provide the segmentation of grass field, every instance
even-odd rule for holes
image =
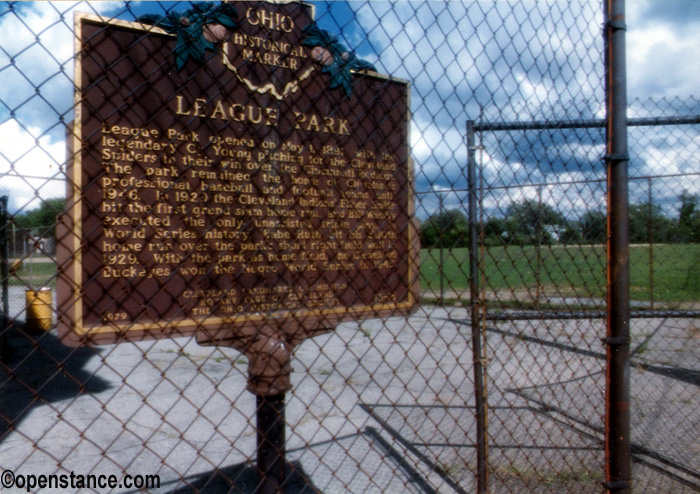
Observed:
[[[522,292],[532,296],[535,292],[538,281],[542,291],[549,296],[589,298],[601,298],[605,296],[606,275],[605,266],[605,251],[603,246],[572,246],[552,245],[538,249],[534,246],[490,247],[484,251],[483,286],[487,291],[505,295]],[[700,302],[700,244],[658,244],[653,246],[653,270],[650,270],[650,250],[648,245],[630,246],[630,291],[632,300],[648,301],[652,299],[651,281],[653,276],[653,302]],[[463,291],[468,288],[469,255],[467,248],[457,249],[447,249],[442,252],[444,277],[442,281],[443,289],[447,291]],[[423,249],[421,253],[421,283],[423,291],[440,291],[440,249]]]
[[[483,276],[485,290],[499,294],[499,298],[514,294],[521,294],[520,299],[534,296],[538,282],[542,292],[551,297],[603,298],[605,294],[605,252],[602,246],[568,246],[554,245],[542,247],[538,252],[535,246],[492,247],[485,250]],[[639,301],[650,301],[652,296],[651,281],[653,275],[653,301],[663,303],[700,302],[700,244],[659,244],[653,246],[653,273],[650,269],[650,251],[648,245],[630,246],[630,257],[631,299]],[[443,289],[447,292],[462,292],[468,288],[468,272],[469,268],[468,249],[462,248],[443,250]],[[10,284],[38,288],[44,286],[55,286],[56,269],[54,263],[26,261],[10,278]],[[422,249],[421,254],[421,290],[436,292],[440,290],[440,277],[439,273],[440,253],[439,249]]]
[[[47,286],[52,287],[56,286],[56,265],[52,262],[26,260],[20,265],[13,267],[9,278],[9,284],[16,286],[24,286],[28,288],[37,289]]]

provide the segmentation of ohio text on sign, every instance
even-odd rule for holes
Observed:
[[[235,3],[241,25],[216,52],[207,52],[204,65],[189,60],[179,72],[173,63],[175,37],[149,25],[77,15],[76,103],[67,211],[59,232],[59,303],[67,309],[58,321],[62,336],[70,342],[107,342],[204,332],[204,340],[233,332],[248,333],[263,325],[277,325],[291,344],[340,321],[408,312],[416,303],[417,238],[412,219],[412,181],[408,148],[408,87],[405,82],[367,73],[353,75],[352,94],[329,88],[329,80],[312,58],[312,49],[301,45],[303,27],[313,22],[312,7],[298,3],[274,5]],[[284,25],[264,21],[277,15]]]

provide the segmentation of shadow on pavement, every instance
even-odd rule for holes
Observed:
[[[93,348],[74,348],[63,345],[57,336],[51,332],[28,331],[22,321],[10,320],[7,329],[3,335],[3,354],[0,363],[0,441],[13,430],[28,412],[35,406],[73,398],[85,393],[99,393],[109,388],[110,384],[103,379],[85,370],[84,366],[90,358],[96,356],[99,351]]]
[[[187,486],[180,485],[172,490],[165,486],[156,492],[164,494],[197,494],[205,492],[209,494],[250,494],[255,493],[259,483],[259,471],[249,463],[244,463],[208,472],[198,476],[186,479]],[[305,473],[299,463],[295,462],[287,464],[287,472],[283,492],[287,494],[322,494],[321,490],[314,486],[312,481]]]

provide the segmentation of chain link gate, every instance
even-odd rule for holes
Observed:
[[[605,204],[605,170],[599,169],[583,180],[544,181],[531,185],[505,185],[496,173],[493,183],[484,178],[476,189],[481,195],[481,227],[479,272],[484,282],[479,301],[486,307],[482,323],[486,325],[489,377],[496,381],[490,386],[489,403],[505,400],[510,413],[523,408],[593,442],[557,456],[562,465],[550,460],[537,464],[531,457],[512,457],[496,468],[505,478],[517,471],[529,490],[542,481],[564,475],[573,481],[598,475],[601,457],[591,453],[603,439],[603,417],[598,414],[603,398],[605,317],[604,254],[604,213],[591,207],[569,218],[551,205],[570,199],[565,189],[576,188],[572,198],[589,197],[585,204]],[[697,490],[697,420],[687,407],[695,407],[695,364],[697,349],[695,333],[699,313],[696,308],[697,293],[688,277],[696,268],[693,260],[673,267],[657,265],[669,261],[676,263],[695,248],[684,239],[682,213],[675,222],[662,212],[662,200],[653,201],[654,182],[659,196],[679,200],[681,211],[688,201],[681,179],[693,180],[697,173],[641,176],[641,162],[654,166],[636,152],[631,155],[631,222],[632,360],[632,451],[638,480],[647,491],[680,492]],[[583,122],[497,123],[473,124],[471,131],[480,137],[477,149],[509,157],[502,166],[525,160],[524,154],[542,142],[580,140],[583,133],[601,140],[604,121]],[[650,135],[674,140],[698,133],[699,116],[683,114],[676,106],[647,100],[643,106],[647,117],[628,120],[632,149],[643,150]],[[546,420],[533,418],[524,441],[551,441],[555,438]],[[511,418],[500,423],[499,434],[509,437],[523,434],[520,422]],[[524,224],[529,214],[532,228],[528,231],[516,223],[498,228],[510,214]],[[496,269],[500,256],[508,256],[518,274]],[[666,294],[662,302],[655,298],[654,275],[661,276]],[[659,422],[662,410],[680,417],[678,421]],[[484,204],[505,204],[506,209],[487,209]],[[563,160],[558,154],[550,153],[550,165]],[[668,248],[687,252],[658,256]],[[510,143],[525,140],[522,153]],[[657,351],[645,358],[651,346]]]
[[[606,312],[604,72],[603,7],[599,2],[474,2],[313,2],[315,30],[296,48],[283,43],[298,4],[255,4],[264,14],[250,14],[235,2],[236,15],[214,3],[7,3],[0,7],[0,146],[0,195],[9,197],[0,211],[3,303],[0,397],[0,462],[3,486],[28,491],[267,492],[281,482],[287,492],[602,492],[605,475]],[[695,164],[700,126],[696,99],[643,99],[629,104],[631,419],[632,487],[635,492],[699,492],[698,379],[700,186]],[[285,364],[261,360],[250,348],[258,343],[212,327],[206,304],[198,305],[178,291],[185,276],[153,271],[153,286],[131,271],[112,284],[95,285],[102,263],[75,292],[98,305],[118,285],[125,300],[139,300],[144,314],[162,316],[169,332],[185,310],[202,310],[192,333],[147,340],[138,321],[108,321],[100,331],[123,327],[112,342],[75,346],[56,332],[56,322],[74,320],[83,299],[59,299],[56,290],[80,251],[87,262],[94,253],[87,244],[130,246],[131,252],[109,252],[98,263],[128,262],[150,244],[163,261],[152,269],[191,268],[190,259],[213,251],[158,252],[155,224],[136,248],[140,228],[84,224],[77,251],[57,252],[74,244],[74,225],[96,212],[109,219],[148,217],[143,204],[157,208],[150,222],[171,220],[160,232],[245,231],[255,240],[230,239],[231,249],[215,250],[232,281],[252,274],[244,269],[298,266],[327,266],[319,278],[304,277],[306,289],[271,290],[284,284],[259,276],[247,289],[249,298],[230,303],[227,290],[210,305],[220,311],[241,308],[247,320],[273,321],[282,302],[292,307],[301,296],[314,295],[288,325],[258,326],[267,344],[282,331],[292,351]],[[245,129],[286,121],[284,86],[250,97],[261,81],[236,71],[203,84],[194,77],[181,85],[177,66],[213,61],[244,48],[264,74],[314,66],[298,87],[315,88],[334,102],[315,118],[311,101],[289,124],[321,135],[295,140],[278,128],[273,150],[304,158],[295,164],[282,153],[251,177],[216,178],[242,187],[190,202],[178,181],[198,185],[210,179],[202,157],[213,157],[218,165],[234,156],[215,156],[214,145],[238,155],[259,151],[267,137],[248,146]],[[393,115],[363,138],[384,150],[403,126],[400,96],[387,103],[375,98],[392,83],[410,83],[409,148],[413,177],[405,178],[391,160],[377,160],[362,177],[349,158],[309,150],[344,143],[343,107],[357,107],[366,93],[374,99],[361,115]],[[131,110],[151,124],[163,115],[224,121],[223,142],[212,140],[208,151],[177,151],[193,159],[188,168],[135,165],[117,154],[128,149],[164,161],[168,143],[185,148],[206,130],[156,136],[136,119],[77,135],[75,120],[94,111],[107,120]],[[411,233],[400,202],[414,209],[420,240],[419,305],[410,313],[397,305],[410,297]],[[110,170],[94,178],[100,198],[70,170],[83,147],[115,152],[101,161]],[[88,14],[93,25],[119,25],[135,35],[100,30],[87,39],[115,47],[107,56],[97,48],[74,51],[76,10]],[[87,86],[100,88],[102,95],[72,99],[81,82],[73,66],[105,59],[111,68]],[[216,207],[245,195],[246,224],[224,227],[228,216],[192,208]],[[283,401],[256,400],[251,393],[251,367],[259,366],[257,389],[285,390]],[[167,66],[174,94],[156,94],[150,75]],[[202,96],[213,87],[241,104],[241,113]],[[317,212],[316,229],[283,219],[291,211]],[[155,202],[135,179],[168,181]],[[144,46],[160,46],[131,67],[123,62]],[[108,229],[130,232],[130,240],[95,240]],[[293,336],[319,313],[322,321],[304,338]],[[274,206],[279,213],[267,224],[253,211]],[[348,258],[332,242],[361,241]],[[109,100],[128,87],[124,108],[110,109]],[[390,82],[362,89],[373,77],[369,65]],[[377,275],[361,274],[359,262],[375,262]],[[266,36],[245,31],[244,23],[271,29]],[[136,177],[119,189],[100,180]],[[306,202],[284,202],[293,186]],[[185,204],[190,208],[180,218],[164,212]],[[307,234],[305,248],[282,247]],[[375,145],[359,144],[364,163]],[[322,159],[326,172],[312,171],[313,159]],[[358,300],[366,308],[363,320],[355,320]],[[349,305],[322,312],[345,296]],[[270,359],[286,352],[275,342]],[[402,185],[392,192],[377,179]],[[346,139],[357,137],[359,116]],[[311,241],[323,241],[328,249],[318,252]],[[143,166],[144,178],[125,168]],[[340,289],[332,283],[350,283],[354,291]],[[274,195],[277,204],[254,202]],[[174,307],[159,305],[165,293]]]

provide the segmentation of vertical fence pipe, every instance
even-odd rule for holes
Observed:
[[[471,325],[474,368],[475,396],[476,441],[477,457],[477,494],[486,494],[488,487],[487,466],[487,448],[486,425],[487,406],[485,393],[481,333],[480,323],[481,319],[479,284],[478,229],[477,192],[474,125],[474,121],[467,121],[467,128],[468,168],[469,246],[469,268]]]
[[[608,288],[607,305],[606,367],[605,443],[606,479],[604,486],[609,493],[626,494],[631,493],[630,399],[630,348],[629,265],[628,157],[627,139],[626,102],[625,19],[624,0],[605,0],[604,15],[606,118],[606,160],[608,191],[608,207],[607,282]]]
[[[444,306],[444,257],[445,239],[446,231],[442,229],[443,224],[440,226],[439,241],[439,273],[440,287],[439,306]],[[438,192],[439,204],[439,218],[442,218],[444,213],[444,199],[441,191]]]
[[[653,198],[652,189],[652,178],[648,178],[648,215],[649,213],[648,225],[649,258],[649,278],[650,300],[650,310],[654,310],[654,272],[653,249],[654,240],[653,229],[653,213],[652,202]]]
[[[536,288],[535,307],[538,311],[541,294],[541,266],[542,262],[541,253],[543,232],[542,231],[542,187],[538,185],[537,190],[538,201],[537,208],[536,233],[537,237],[536,244]]]
[[[7,331],[9,324],[9,264],[8,231],[8,196],[0,196],[0,276],[2,287],[2,312],[0,315],[0,359],[5,361],[8,356],[9,350],[7,343]]]

